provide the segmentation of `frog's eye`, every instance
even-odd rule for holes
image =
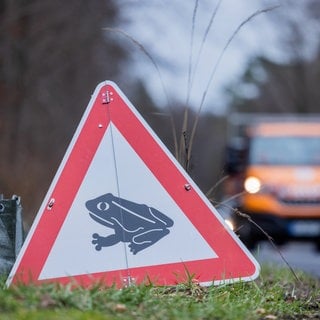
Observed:
[[[100,202],[97,204],[97,208],[101,211],[105,211],[109,209],[109,204],[106,202]]]

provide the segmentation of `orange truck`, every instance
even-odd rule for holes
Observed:
[[[267,239],[265,232],[277,243],[282,244],[291,240],[305,240],[314,242],[318,250],[320,250],[320,115],[301,116],[289,115],[284,116],[272,115],[235,114],[230,117],[230,137],[226,154],[226,166],[227,178],[225,179],[224,190],[225,199],[220,206],[222,214],[227,222],[249,249],[253,249],[259,241]],[[249,215],[249,219],[242,214]],[[250,222],[250,218],[254,223]]]

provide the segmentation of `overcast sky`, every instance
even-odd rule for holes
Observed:
[[[191,46],[192,23],[195,1],[175,0],[159,0],[140,2],[136,0],[127,0],[123,12],[123,17],[128,18],[130,22],[124,26],[124,30],[142,45],[156,63],[160,71],[165,88],[171,98],[184,102],[186,101],[188,88],[188,75]],[[189,101],[194,107],[199,105],[204,91],[208,85],[210,77],[223,49],[232,35],[242,22],[257,11],[278,4],[278,0],[271,0],[262,5],[261,1],[241,0],[200,0],[198,4],[194,32],[194,38],[192,56],[192,66],[194,67],[206,29],[213,14],[220,3],[211,28],[205,42],[195,75]],[[275,34],[265,13],[257,16],[241,28],[226,51],[216,71],[210,86],[203,109],[219,113],[223,108],[227,97],[223,95],[223,87],[237,78],[245,68],[248,58],[262,51],[270,55],[274,54],[272,44]],[[151,60],[137,46],[132,50],[134,51],[136,74],[145,80],[155,102],[163,104],[166,100],[158,73]]]

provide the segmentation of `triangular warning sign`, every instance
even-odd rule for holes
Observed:
[[[234,234],[226,225],[218,213],[114,83],[107,81],[98,85],[94,93],[40,209],[6,283],[56,281],[63,283],[76,282],[85,286],[101,280],[107,285],[116,284],[120,286],[127,282],[141,283],[147,279],[157,285],[172,285],[185,280],[186,273],[193,275],[199,283],[206,285],[239,280],[252,280],[259,275],[259,265]]]

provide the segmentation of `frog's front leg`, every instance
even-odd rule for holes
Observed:
[[[99,234],[95,233],[92,235],[93,241],[92,239],[92,244],[94,244],[97,251],[100,251],[102,247],[106,247],[111,246],[117,244],[120,240],[118,236],[116,234],[110,235],[106,237],[100,236]]]
[[[156,242],[158,241],[169,233],[169,229],[153,229],[142,233],[140,233],[140,234],[133,237],[131,242],[129,245],[130,250],[133,254],[137,254],[140,251],[152,245]]]

